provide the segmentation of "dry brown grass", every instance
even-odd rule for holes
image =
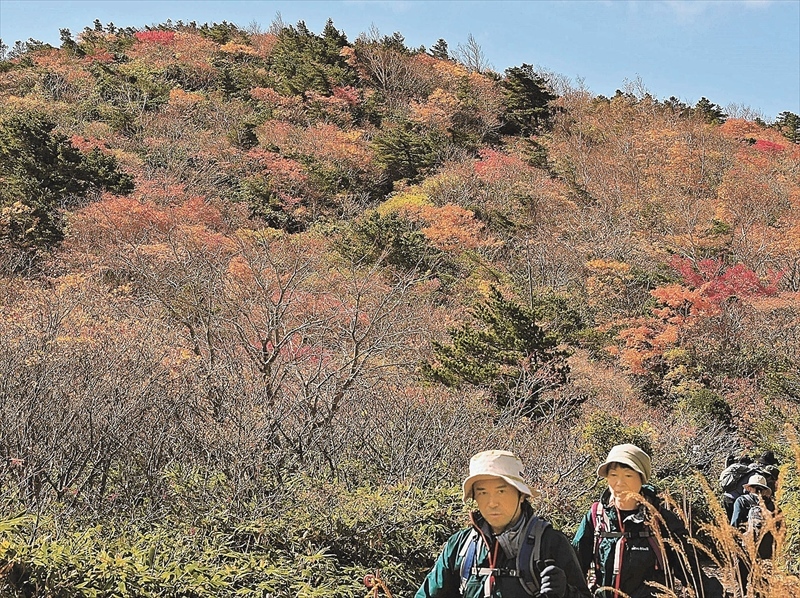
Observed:
[[[691,538],[697,552],[705,555],[711,564],[705,570],[720,580],[728,596],[736,598],[800,598],[800,578],[791,572],[799,557],[787,540],[787,530],[799,523],[787,517],[787,513],[794,514],[797,510],[797,496],[785,491],[786,486],[779,482],[775,498],[776,510],[775,516],[765,511],[764,528],[758,538],[731,526],[715,491],[704,477],[698,474],[697,479],[707,498],[712,517],[711,521],[700,525],[700,534],[704,539]],[[781,479],[785,479],[788,470],[800,471],[800,444],[794,431],[789,429],[787,435],[790,439],[794,454],[794,463],[783,465]],[[682,598],[686,596],[702,596],[697,587],[686,590],[661,588],[663,597]],[[766,534],[772,535],[774,544],[772,559],[759,558],[759,547]],[[666,497],[672,508],[687,522],[689,517],[676,502]]]

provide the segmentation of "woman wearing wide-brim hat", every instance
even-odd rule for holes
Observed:
[[[664,594],[656,585],[670,587],[674,576],[686,585],[696,588],[702,586],[705,596],[721,596],[721,587],[718,582],[705,576],[697,564],[687,531],[679,517],[664,506],[649,482],[652,474],[650,455],[632,443],[613,446],[605,460],[597,469],[597,476],[605,479],[609,485],[583,518],[572,543],[578,555],[582,569],[593,577],[594,595],[600,598],[653,598]]]

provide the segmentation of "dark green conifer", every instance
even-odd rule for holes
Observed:
[[[354,85],[356,79],[355,74],[341,54],[341,49],[347,45],[347,38],[335,28],[329,19],[321,36],[314,35],[302,21],[298,23],[297,27],[287,26],[280,30],[277,43],[270,56],[270,75],[274,81],[273,85],[276,90],[285,95],[302,95],[309,90],[328,95],[334,86]]]
[[[778,117],[774,126],[787,139],[792,143],[796,144],[800,143],[800,116],[788,111],[783,111]]]
[[[569,370],[566,360],[568,353],[559,346],[559,340],[556,335],[544,329],[538,322],[534,311],[503,297],[499,290],[493,287],[487,300],[477,305],[472,311],[475,323],[466,323],[450,332],[452,344],[446,345],[434,341],[435,360],[422,365],[425,378],[455,388],[466,384],[488,389],[496,403],[501,407],[519,399],[531,412],[537,409],[539,391],[546,386],[557,386],[565,383]]]
[[[440,38],[430,49],[430,55],[435,58],[442,60],[449,60],[448,44],[445,40]]]
[[[711,102],[703,96],[694,107],[693,112],[701,117],[706,123],[710,124],[721,125],[727,120],[727,116],[721,108],[721,107]]]
[[[545,78],[537,74],[532,66],[524,63],[523,66],[506,69],[505,76],[501,83],[505,96],[505,112],[503,116],[504,124],[501,131],[505,134],[526,136],[549,129],[553,111],[549,103],[558,97],[552,93]]]
[[[87,154],[81,152],[64,136],[53,132],[55,124],[38,113],[13,113],[0,120],[0,187],[0,240],[12,248],[31,250],[51,248],[63,239],[62,207],[70,207],[86,199],[90,192],[104,190],[120,193],[130,192],[133,188],[132,178],[119,170],[116,159],[96,149]]]

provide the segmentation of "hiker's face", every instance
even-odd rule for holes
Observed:
[[[518,519],[521,515],[521,504],[525,497],[514,487],[501,478],[491,478],[475,482],[473,488],[474,496],[479,510],[492,529],[493,533],[499,533]]]
[[[642,480],[640,474],[634,470],[629,468],[612,465],[608,467],[607,476],[607,482],[613,498],[623,500],[629,500],[640,493],[642,485]]]

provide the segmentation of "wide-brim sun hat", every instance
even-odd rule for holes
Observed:
[[[525,480],[524,467],[519,458],[509,451],[501,450],[488,450],[476,454],[470,459],[469,470],[469,476],[463,481],[463,497],[464,503],[474,497],[473,487],[476,482],[484,479],[501,478],[518,490],[524,495],[534,497],[539,496],[539,492],[532,489]]]
[[[755,487],[760,488],[764,491],[771,494],[771,490],[767,484],[766,478],[759,474],[752,474],[745,486]]]
[[[651,459],[642,449],[635,445],[631,444],[621,444],[613,447],[610,451],[605,461],[597,468],[597,476],[603,478],[607,477],[608,469],[612,463],[618,463],[626,465],[641,474],[644,484],[648,481],[651,475]]]

